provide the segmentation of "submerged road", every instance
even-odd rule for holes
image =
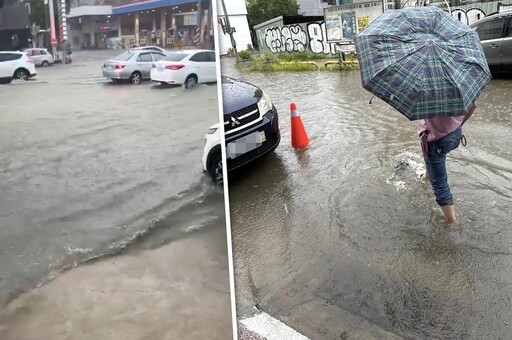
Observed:
[[[444,223],[429,185],[421,182],[418,178],[424,167],[415,124],[378,99],[368,105],[371,95],[361,87],[359,72],[252,73],[238,71],[229,57],[221,61],[223,74],[250,82],[260,87],[271,97],[280,114],[282,142],[275,153],[230,178],[229,186],[238,317],[243,319],[255,313],[254,305],[313,339],[338,339],[342,333],[360,339],[402,338],[508,339],[512,331],[512,311],[510,304],[512,293],[512,213],[512,152],[510,146],[512,127],[512,80],[492,80],[479,101],[479,108],[463,130],[468,144],[449,154],[447,163],[449,180],[454,195],[459,224],[449,226]],[[295,152],[290,145],[289,104],[295,101],[311,141],[309,149],[304,152]]]
[[[205,134],[209,127],[218,121],[217,85],[198,87],[189,91],[182,88],[163,88],[147,82],[140,85],[114,84],[102,77],[101,66],[103,61],[116,55],[119,51],[75,52],[73,63],[38,69],[39,73],[34,80],[0,86],[0,306],[9,308],[0,318],[0,332],[7,323],[22,329],[35,320],[24,319],[28,315],[12,313],[12,305],[25,304],[29,309],[38,310],[24,295],[18,302],[13,299],[56,277],[57,282],[34,292],[52,301],[51,290],[68,290],[66,283],[77,283],[73,269],[60,278],[60,272],[93,259],[99,259],[122,252],[125,256],[142,249],[154,249],[187,238],[198,241],[188,251],[202,253],[197,249],[210,249],[204,252],[210,261],[204,272],[222,270],[225,276],[193,277],[223,289],[196,291],[199,295],[213,292],[221,294],[215,312],[222,310],[229,314],[229,285],[224,206],[222,190],[214,187],[202,172],[201,161]],[[86,266],[93,281],[95,270],[103,279],[116,273],[101,268],[103,261]],[[78,320],[78,315],[73,315],[81,296],[78,289],[69,300],[60,300],[62,304],[70,304],[69,317]],[[186,256],[186,250],[174,250],[176,244],[152,259],[165,262],[165,256]],[[152,267],[153,274],[165,283],[170,267]],[[101,282],[95,282],[96,289],[108,291],[115,285],[115,280],[101,288]],[[126,267],[138,261],[129,257],[123,257]],[[156,325],[143,323],[139,326],[151,332]],[[1,332],[0,339],[21,334]],[[143,275],[134,269],[131,280]],[[231,327],[227,316],[222,329]],[[140,264],[150,259],[141,255]],[[195,256],[191,262],[203,263]],[[166,298],[179,299],[175,294]]]

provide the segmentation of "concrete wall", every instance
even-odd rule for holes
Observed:
[[[334,44],[327,43],[326,38],[325,23],[322,21],[317,21],[288,25],[283,25],[283,17],[278,17],[256,26],[255,31],[261,53],[278,53],[307,51],[315,53],[322,53],[324,54],[335,53]],[[452,7],[452,15],[464,23],[469,24],[490,14],[497,12],[500,6],[512,9],[512,0],[499,0],[501,1],[484,2]]]
[[[498,1],[494,1],[482,3],[476,3],[459,6],[455,6],[451,8],[453,16],[464,23],[468,25],[490,14],[498,12],[499,8],[503,8],[512,9],[512,0],[502,0]]]
[[[251,34],[248,23],[247,16],[247,8],[244,0],[224,0],[229,18],[231,26],[235,28],[234,38],[236,42],[238,51],[245,50],[248,44],[252,45]],[[219,31],[218,41],[220,53],[222,55],[227,54],[229,48],[231,48],[231,42],[229,34],[223,34],[221,25],[217,23]],[[218,17],[224,17],[224,12],[222,6],[221,1],[217,0],[217,9]]]
[[[255,27],[256,35],[258,40],[260,52],[265,53],[280,53],[301,52],[306,51],[319,54],[328,54],[335,53],[335,49],[334,44],[327,43],[325,25],[324,21],[316,21],[287,25],[283,25],[283,20],[281,16],[275,19],[256,26]]]

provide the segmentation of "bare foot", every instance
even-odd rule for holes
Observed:
[[[420,179],[425,182],[426,181],[428,181],[429,180],[428,173],[424,172],[426,173],[422,173],[420,176]]]
[[[441,207],[443,214],[447,223],[452,223],[456,222],[455,212],[454,207],[454,205],[446,205]]]

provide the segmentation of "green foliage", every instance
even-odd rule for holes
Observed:
[[[282,61],[311,61],[325,59],[327,55],[321,54],[316,54],[311,52],[305,51],[303,52],[285,53],[281,53],[277,54],[277,58]]]
[[[244,66],[241,64],[237,64],[238,68],[240,69],[252,71],[270,72],[289,71],[293,72],[306,71],[316,71],[317,67],[314,65],[297,62],[292,62],[282,63],[277,61],[277,59],[269,59],[268,56],[264,57],[254,58],[250,66]]]
[[[353,52],[347,52],[349,53],[345,53],[345,59],[348,60],[357,60],[357,57],[355,53]]]
[[[248,13],[248,17],[249,25],[252,30],[253,26],[282,15],[297,15],[300,6],[298,4],[296,0],[249,0],[247,7]]]
[[[241,50],[243,51],[238,52],[238,55],[239,59],[244,60],[250,60],[252,57],[252,53],[246,50]]]
[[[359,69],[359,65],[357,64],[331,64],[333,65],[328,65],[325,69],[325,70],[330,71],[358,71]]]
[[[273,63],[278,61],[275,55],[267,52],[268,53],[265,53],[260,57],[263,62],[269,63]]]
[[[24,3],[30,3],[30,9],[31,13],[30,17],[31,23],[39,26],[43,29],[50,26],[49,19],[45,13],[49,11],[47,6],[44,5],[44,1],[40,0],[25,0]],[[54,0],[54,11],[56,26],[58,30],[58,6],[59,0]],[[69,13],[71,4],[71,0],[66,0],[66,7],[67,13]]]

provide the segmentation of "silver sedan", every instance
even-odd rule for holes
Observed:
[[[125,52],[112,59],[105,61],[102,67],[103,75],[105,77],[111,79],[115,82],[123,80],[128,80],[133,84],[139,84],[144,79],[150,79],[150,74],[153,63],[161,59],[166,55],[161,52],[142,50],[130,50]]]

